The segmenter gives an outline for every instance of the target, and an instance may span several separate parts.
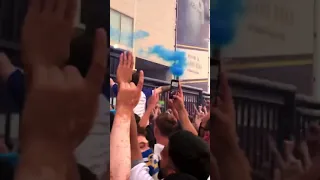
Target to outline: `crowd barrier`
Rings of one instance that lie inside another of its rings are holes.
[[[313,98],[298,94],[294,86],[246,76],[231,73],[229,76],[229,83],[232,88],[236,112],[236,124],[241,146],[245,152],[250,162],[253,169],[262,169],[265,165],[274,166],[274,159],[269,147],[268,139],[270,135],[276,142],[281,153],[283,153],[283,140],[295,139],[299,143],[306,136],[306,130],[312,121],[320,122],[320,102],[313,100]],[[217,80],[212,80],[211,84],[213,88]]]
[[[200,105],[204,105],[205,100],[209,100],[210,96],[208,93],[205,92],[204,93],[202,89],[189,86],[185,86],[183,85],[184,98],[185,106],[190,115],[191,115],[195,114],[194,106],[195,104],[197,108]],[[171,82],[163,81],[146,77],[145,78],[144,83],[144,87],[153,89],[157,87],[164,86],[169,86]],[[165,102],[169,99],[168,98],[168,92],[164,93],[161,93],[159,100]],[[115,104],[116,98],[112,92],[111,90],[111,97],[110,104],[114,106]],[[167,105],[168,104],[164,103],[162,107],[162,111],[163,110],[167,109]],[[110,74],[112,75],[109,76],[115,80],[116,79],[115,75]]]

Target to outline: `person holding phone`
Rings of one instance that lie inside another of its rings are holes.
[[[120,61],[117,70],[117,80],[118,84],[112,79],[110,77],[110,86],[115,96],[117,96],[119,87],[118,83],[119,84],[122,82],[131,82],[137,85],[139,78],[139,73],[140,72],[136,71],[133,72],[133,67],[134,63],[133,56],[131,52],[125,52],[120,55]],[[155,93],[159,94],[170,90],[170,86],[161,86],[155,89],[143,87],[141,92],[140,99],[138,103],[134,109],[134,113],[142,117],[145,112],[146,108],[147,100]]]

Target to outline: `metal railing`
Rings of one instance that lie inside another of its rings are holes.
[[[320,102],[315,101],[310,97],[300,95],[296,93],[296,87],[290,85],[278,83],[237,74],[229,74],[229,83],[232,88],[236,112],[236,119],[237,129],[240,140],[240,145],[245,152],[250,162],[253,169],[261,169],[267,163],[271,168],[274,164],[274,159],[269,147],[268,138],[270,136],[274,138],[281,153],[283,153],[283,141],[294,138],[298,143],[305,138],[307,128],[309,127],[310,123],[316,121],[320,124]],[[212,80],[211,84],[214,87],[216,80]]]
[[[188,86],[182,86],[184,94],[184,98],[185,106],[190,115],[195,113],[194,106],[194,105],[199,106],[199,105],[203,105],[203,99],[206,99],[211,96],[203,92],[202,89]],[[167,86],[171,84],[168,82],[150,78],[146,77],[145,76],[144,83],[144,87],[147,88],[151,88],[153,89],[162,86]],[[161,93],[160,97],[160,101],[162,101],[166,102],[168,99],[168,92],[164,93]],[[114,106],[116,102],[115,103],[116,99],[111,89],[110,93],[111,97],[110,98],[110,104]],[[165,102],[162,110],[167,109],[167,105]],[[114,79],[116,78],[115,75],[111,74],[110,77]]]

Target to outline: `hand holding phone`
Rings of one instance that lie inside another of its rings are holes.
[[[169,99],[173,99],[174,98],[173,96],[177,94],[179,90],[179,81],[174,79],[171,80],[169,95]]]

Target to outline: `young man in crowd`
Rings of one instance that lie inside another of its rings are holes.
[[[120,82],[120,87],[117,99],[117,110],[111,134],[111,174],[115,175],[111,178],[120,179],[130,176],[130,179],[152,179],[149,173],[149,170],[143,160],[139,145],[137,139],[137,127],[132,128],[132,126],[137,126],[136,123],[125,122],[127,118],[132,116],[133,110],[136,105],[139,102],[144,79],[143,72],[140,72],[139,79],[137,85],[128,83],[128,81],[124,81]],[[164,162],[159,164],[165,178],[168,178],[172,175],[177,173],[179,170],[174,168],[178,166],[180,173],[186,173],[201,179],[207,179],[209,175],[210,161],[210,157],[209,146],[202,140],[193,134],[193,133],[197,134],[196,130],[194,133],[181,131],[181,133],[177,132],[175,136],[170,136],[172,144],[170,144],[170,138],[166,137],[175,132],[178,124],[174,118],[168,117],[168,114],[160,114],[155,120],[155,124],[154,131],[157,141],[162,143],[166,150],[161,151],[161,153],[168,151],[177,153],[181,156],[177,159],[178,155],[174,155],[176,157],[171,157],[172,155],[167,155],[168,158],[175,160],[174,165],[164,158],[165,154],[160,156]],[[192,125],[188,118],[188,114],[184,107],[182,88],[180,86],[178,94],[175,97],[174,106],[178,109],[179,119],[181,119],[183,127],[193,126]],[[124,156],[131,154],[132,165],[131,174],[127,174],[131,163],[122,160],[122,165],[124,168],[120,170],[118,168],[120,164],[112,162],[118,162],[117,155],[122,151]],[[191,156],[185,152],[185,148],[194,150]],[[130,140],[130,148],[119,144],[126,142]],[[131,127],[130,134],[126,129]],[[182,144],[178,145],[177,141],[181,141]],[[189,137],[189,139],[183,139],[183,137]],[[189,164],[189,166],[182,167],[187,164]],[[173,148],[170,150],[167,148],[169,147]],[[196,155],[200,155],[204,157],[199,157]],[[131,150],[129,153],[127,148]]]
[[[138,137],[137,138],[141,153],[144,161],[148,167],[149,169],[149,173],[154,179],[158,179],[159,167],[159,160],[154,158],[154,151],[151,147],[150,149],[149,143],[146,137],[147,134],[144,128],[137,126]],[[136,126],[132,125],[130,131],[134,131]],[[131,123],[133,124],[134,122],[132,121]]]
[[[137,71],[133,72],[133,67],[134,63],[133,56],[131,52],[125,52],[120,55],[119,64],[117,70],[117,81],[118,83],[124,81],[128,82],[132,82],[136,85],[137,85],[139,78],[139,72]],[[145,112],[146,106],[147,101],[152,94],[160,94],[166,92],[170,90],[170,86],[162,86],[155,89],[143,87],[141,93],[139,101],[137,105],[134,109],[134,113],[142,117]],[[118,88],[118,84],[113,81],[114,80],[110,78],[110,86],[115,96],[117,96],[119,87]]]

